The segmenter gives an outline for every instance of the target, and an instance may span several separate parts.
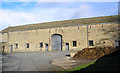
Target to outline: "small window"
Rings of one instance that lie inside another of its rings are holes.
[[[29,43],[26,43],[26,48],[29,48]]]
[[[15,49],[18,49],[18,44],[15,44]]]
[[[77,41],[73,41],[73,47],[76,47],[77,45]]]
[[[51,32],[50,30],[49,33]]]
[[[57,29],[54,30],[57,31]]]
[[[105,31],[105,29],[102,30]]]
[[[105,44],[105,41],[103,41],[103,44]]]
[[[48,43],[45,43],[46,46],[48,46]]]
[[[62,32],[64,32],[63,29]]]
[[[40,43],[40,47],[42,48],[43,47],[43,43]]]
[[[93,40],[90,40],[89,42],[89,46],[93,46]]]
[[[103,23],[102,26],[103,28]]]
[[[90,27],[91,29],[91,26]]]
[[[115,41],[115,46],[118,47],[120,47],[120,41],[118,40]]]

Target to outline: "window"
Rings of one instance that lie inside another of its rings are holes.
[[[76,47],[77,45],[77,41],[73,41],[73,47]]]
[[[103,44],[105,44],[105,41],[103,41]]]
[[[15,49],[18,49],[18,44],[15,44]]]
[[[51,32],[50,30],[49,33]]]
[[[120,41],[118,40],[115,41],[115,46],[118,47],[120,47]]]
[[[62,31],[63,33],[63,30]]]
[[[102,30],[105,31],[105,29]]]
[[[89,40],[89,46],[93,46],[93,40]]]
[[[102,26],[103,28],[103,23]]]
[[[43,43],[40,43],[40,47],[42,48],[43,47]]]
[[[48,43],[45,43],[46,46],[48,46]]]
[[[26,48],[29,48],[29,43],[26,43]]]
[[[90,27],[91,29],[91,26]]]

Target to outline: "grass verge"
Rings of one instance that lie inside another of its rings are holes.
[[[97,61],[95,60],[89,63],[78,66],[71,69],[63,70],[66,71],[72,71],[81,70],[82,68],[86,68],[86,67],[91,65],[95,63]]]
[[[73,71],[80,70],[87,67],[88,66],[89,66],[95,63],[97,61],[95,60],[91,62],[89,62],[89,63],[78,66],[71,69],[67,69],[59,72],[59,71],[55,73],[68,73]]]

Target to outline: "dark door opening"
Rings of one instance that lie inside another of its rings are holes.
[[[65,43],[65,49],[68,50],[69,50],[69,43]]]
[[[45,43],[45,48],[47,52],[48,50],[48,45],[49,44]]]
[[[13,45],[10,45],[10,51],[13,52]]]
[[[2,51],[4,54],[5,50],[5,46],[3,46],[3,49]]]

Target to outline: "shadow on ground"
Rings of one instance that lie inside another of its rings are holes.
[[[117,51],[112,53],[108,55],[106,55],[98,59],[94,64],[80,70],[71,72],[69,73],[73,73],[76,72],[74,73],[79,72],[119,72],[120,70],[120,50]]]

